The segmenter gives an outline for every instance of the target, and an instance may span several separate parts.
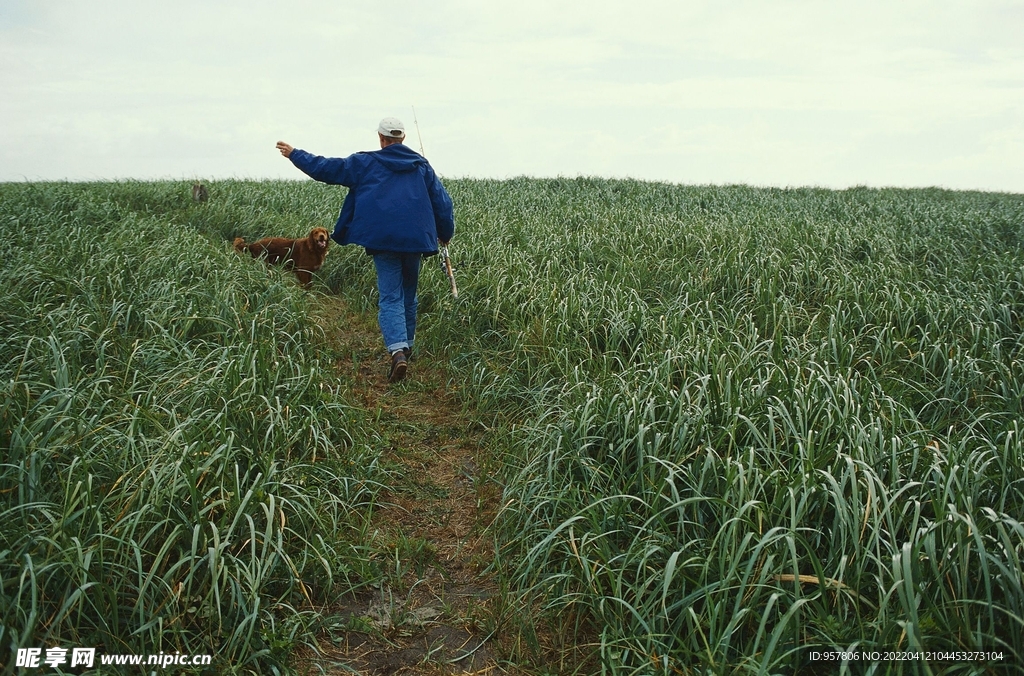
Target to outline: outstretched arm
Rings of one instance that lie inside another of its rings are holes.
[[[311,154],[282,141],[277,141],[276,146],[282,156],[288,159],[299,169],[315,180],[331,184],[338,184],[353,187],[358,178],[357,167],[353,166],[353,160],[358,154],[348,158],[326,158]]]

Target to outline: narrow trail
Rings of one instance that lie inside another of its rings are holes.
[[[331,610],[334,628],[319,642],[323,657],[303,656],[299,660],[309,666],[308,673],[411,674],[503,674],[496,637],[500,614],[498,586],[483,573],[494,557],[493,543],[486,530],[498,508],[500,489],[488,476],[483,430],[466,416],[447,385],[447,377],[435,357],[414,354],[405,381],[390,386],[386,381],[387,365],[374,317],[352,311],[338,296],[324,295],[320,320],[339,356],[335,365],[340,378],[352,384],[352,397],[376,420],[384,447],[381,461],[395,475],[369,522],[370,553],[384,572],[381,587],[342,597]]]

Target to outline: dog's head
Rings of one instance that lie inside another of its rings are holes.
[[[314,250],[321,251],[326,250],[329,242],[329,232],[324,228],[319,227],[312,229],[308,237],[308,238]]]

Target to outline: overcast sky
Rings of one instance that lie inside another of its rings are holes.
[[[279,139],[321,155],[340,156],[376,147],[375,125],[385,115],[405,120],[409,145],[419,150],[412,110],[415,105],[424,151],[442,177],[597,175],[696,184],[931,186],[1024,192],[1024,1],[836,2],[528,1],[502,3],[465,1],[153,2],[102,0],[0,0],[0,180],[152,178],[301,178],[273,147]]]

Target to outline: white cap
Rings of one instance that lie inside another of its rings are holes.
[[[403,123],[399,119],[392,117],[386,117],[379,122],[378,133],[383,136],[390,138],[396,138],[400,139],[405,137],[405,131]]]

